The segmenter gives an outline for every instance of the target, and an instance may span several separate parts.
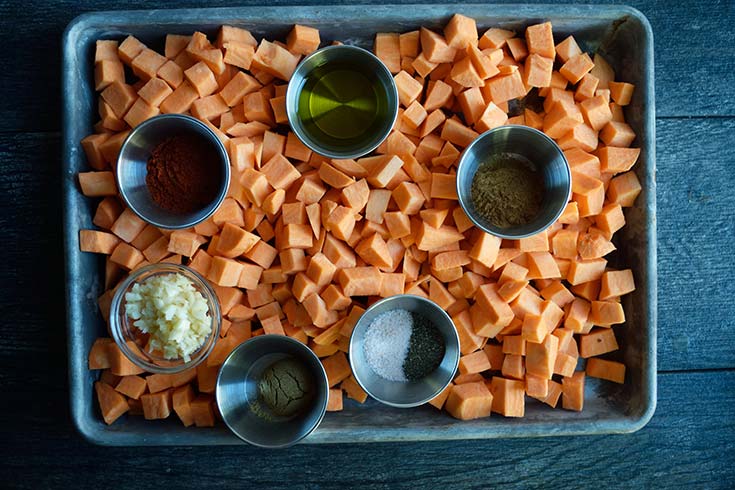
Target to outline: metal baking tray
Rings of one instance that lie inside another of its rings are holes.
[[[515,419],[498,416],[467,422],[458,421],[428,405],[414,409],[393,409],[370,400],[362,406],[346,398],[344,411],[328,414],[319,428],[304,443],[403,441],[619,433],[636,431],[647,423],[656,408],[656,239],[653,44],[651,26],[638,10],[622,6],[434,5],[263,7],[101,12],[82,15],[70,23],[63,36],[62,96],[63,100],[63,172],[67,313],[71,414],[77,429],[89,442],[106,445],[211,445],[240,443],[223,425],[209,429],[184,428],[175,418],[153,422],[126,415],[110,427],[103,423],[93,394],[93,382],[99,373],[87,370],[87,354],[94,339],[106,331],[95,300],[103,291],[103,260],[97,255],[78,252],[78,230],[91,227],[96,199],[87,199],[78,190],[76,174],[88,169],[79,141],[91,131],[96,118],[96,98],[93,88],[94,43],[98,39],[122,39],[131,33],[155,49],[162,49],[166,33],[188,34],[198,29],[213,37],[222,23],[250,29],[257,38],[283,39],[295,22],[319,28],[323,41],[339,40],[371,49],[375,32],[404,32],[423,26],[440,28],[457,12],[476,18],[480,32],[489,27],[517,29],[546,20],[552,21],[557,42],[572,33],[586,52],[600,51],[615,69],[619,79],[637,84],[635,95],[625,114],[638,136],[636,143],[643,149],[636,170],[644,188],[635,207],[626,210],[627,225],[619,234],[611,264],[634,269],[637,290],[623,299],[628,322],[615,328],[620,344],[619,358],[628,366],[627,382],[623,386],[588,378],[584,411],[580,413],[550,408],[531,399],[527,402],[525,418]]]

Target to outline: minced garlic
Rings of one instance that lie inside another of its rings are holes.
[[[134,285],[125,296],[125,312],[133,321],[133,325],[145,333],[150,334],[149,347],[150,351],[161,351],[165,359],[183,358],[185,362],[189,362],[191,354],[201,347],[211,332],[211,319],[207,302],[200,292],[196,290],[191,281],[180,273],[157,275]]]

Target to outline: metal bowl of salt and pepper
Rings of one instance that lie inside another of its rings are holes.
[[[350,363],[356,380],[369,395],[380,402],[397,408],[407,408],[422,405],[438,395],[450,384],[456,373],[460,356],[459,339],[455,326],[447,313],[431,300],[418,296],[404,294],[388,297],[373,304],[365,311],[355,326],[350,339],[349,350]]]

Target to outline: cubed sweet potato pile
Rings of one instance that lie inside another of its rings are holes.
[[[100,338],[90,351],[89,368],[103,370],[95,386],[105,422],[112,423],[125,412],[159,420],[174,411],[185,425],[212,426],[217,417],[212,395],[219,366],[231,350],[250,337],[265,334],[289,335],[310,346],[322,360],[331,384],[329,410],[342,409],[342,393],[361,403],[368,397],[352,376],[346,353],[351,330],[366,307],[379,298],[404,293],[430,297],[451,315],[460,336],[462,355],[456,380],[430,404],[461,419],[489,416],[491,412],[513,417],[523,416],[527,397],[570,410],[583,409],[585,372],[577,369],[579,357],[587,359],[585,374],[619,383],[625,381],[625,365],[600,357],[619,348],[612,326],[626,321],[620,298],[634,289],[632,270],[610,270],[604,257],[615,249],[612,236],[626,224],[623,209],[632,206],[642,187],[632,169],[641,151],[631,147],[636,136],[623,115],[635,86],[614,80],[613,68],[598,54],[583,53],[573,36],[555,40],[550,22],[532,25],[520,33],[491,27],[479,36],[474,19],[455,14],[441,33],[426,29],[403,33],[376,33],[374,51],[395,76],[400,98],[399,118],[389,137],[372,155],[356,160],[330,160],[307,149],[289,129],[284,103],[287,83],[300,59],[322,44],[318,30],[297,24],[284,41],[256,40],[247,30],[223,25],[214,44],[200,31],[190,36],[168,35],[161,55],[134,38],[97,41],[94,85],[100,94],[94,134],[81,140],[91,171],[78,174],[84,195],[101,198],[92,222],[98,229],[80,231],[80,250],[106,255],[105,290],[98,303],[106,319],[115,285],[131,270],[156,262],[185,263],[206,277],[217,292],[223,315],[221,337],[210,357],[197,368],[177,375],[144,374],[127,360],[110,338]],[[173,232],[149,226],[123,205],[114,180],[116,156],[131,128],[160,113],[185,113],[200,119],[216,133],[229,152],[233,172],[227,199],[210,219],[190,229]],[[454,182],[460,151],[482,132],[506,124],[526,125],[543,131],[561,145],[572,169],[573,195],[560,219],[545,232],[519,241],[502,240],[476,229],[458,205]]]

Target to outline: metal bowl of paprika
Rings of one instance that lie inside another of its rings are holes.
[[[504,239],[520,239],[542,232],[557,220],[564,210],[571,196],[571,172],[564,153],[552,139],[541,131],[526,126],[508,125],[490,130],[482,134],[466,147],[459,159],[456,180],[458,200],[465,213],[476,226],[488,233]]]
[[[130,209],[143,220],[159,228],[174,229],[189,228],[207,219],[217,210],[227,194],[230,177],[229,157],[226,149],[216,134],[202,122],[190,116],[175,114],[165,114],[148,119],[133,129],[121,146],[116,167],[116,179],[121,196]]]

